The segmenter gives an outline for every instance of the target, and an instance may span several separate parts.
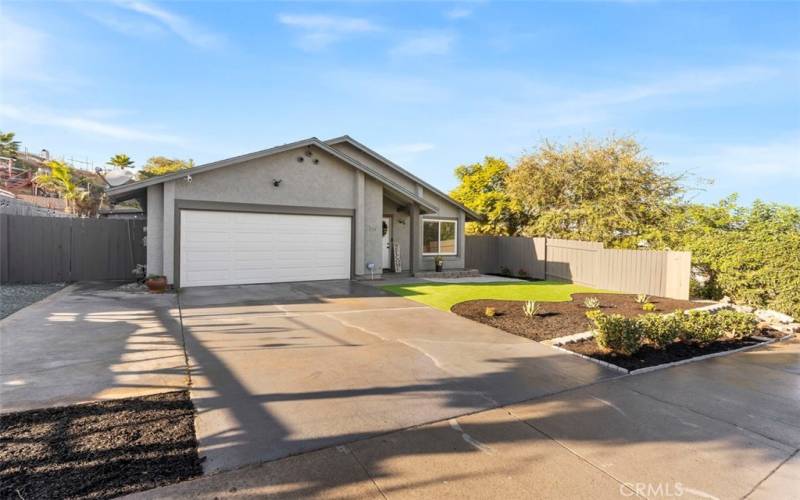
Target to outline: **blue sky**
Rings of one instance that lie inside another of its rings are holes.
[[[453,167],[492,155],[513,160],[545,139],[562,140],[634,134],[670,172],[688,172],[717,181],[695,196],[699,201],[714,201],[736,191],[746,203],[755,198],[800,205],[800,2],[715,3],[620,2],[612,3],[444,3],[88,2],[5,2],[1,3],[0,130],[13,130],[32,152],[47,147],[55,156],[82,158],[101,164],[114,153],[126,152],[140,165],[151,155],[177,156],[207,162],[311,136],[326,138],[348,133],[444,190],[454,187]]]

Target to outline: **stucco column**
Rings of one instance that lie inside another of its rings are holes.
[[[422,225],[419,207],[412,202],[409,206],[410,215],[409,220],[411,225],[410,232],[410,263],[411,267],[410,271],[414,273],[422,270],[422,257],[421,253],[422,237]]]
[[[180,257],[174,253],[174,222],[175,212],[174,208],[175,192],[175,181],[163,183],[163,267],[163,273],[166,277],[168,283],[174,283],[174,259]]]
[[[354,274],[359,275],[363,275],[365,271],[364,267],[365,257],[365,174],[357,170],[355,180],[355,202],[354,227],[355,233],[354,238],[355,250],[354,248],[355,262]]]
[[[163,189],[161,184],[147,187],[146,252],[146,258],[147,274],[163,274]]]

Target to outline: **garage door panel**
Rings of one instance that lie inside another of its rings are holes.
[[[180,271],[182,286],[193,286],[337,279],[350,278],[351,246],[351,219],[347,217],[244,213],[183,210],[181,214]]]

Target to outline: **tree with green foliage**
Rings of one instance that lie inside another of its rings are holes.
[[[726,295],[740,303],[769,308],[800,317],[800,207],[755,201],[750,207],[738,205],[737,197],[733,195],[714,205],[688,205],[675,212],[665,232],[669,247],[691,251],[693,264],[697,272],[708,279],[702,285],[694,283],[695,293],[706,298],[718,299]]]
[[[682,193],[681,176],[669,175],[662,172],[659,163],[645,153],[644,149],[634,138],[610,138],[600,141],[589,139],[565,145],[544,141],[536,151],[523,156],[508,176],[506,183],[509,194],[521,208],[523,220],[528,221],[523,232],[528,235],[603,242],[609,247],[636,248],[642,240],[650,242],[661,237],[659,228],[680,201]]]
[[[506,191],[506,180],[510,170],[508,165],[504,160],[487,156],[482,163],[477,163],[456,167],[455,174],[460,182],[459,186],[450,192],[451,197],[484,217],[483,222],[473,222],[467,223],[466,230],[467,234],[483,234],[509,236],[518,234],[523,226],[522,213],[514,199]]]
[[[143,168],[138,172],[138,180],[146,179],[186,169],[192,168],[194,165],[193,159],[185,160],[177,159],[160,156],[156,156],[148,159]]]
[[[130,168],[134,166],[134,162],[128,155],[124,154],[117,154],[112,156],[106,164],[115,168],[123,169]]]
[[[58,160],[52,160],[44,164],[46,168],[33,178],[33,181],[43,189],[56,192],[66,203],[66,212],[79,213],[78,205],[87,202],[90,195],[88,191],[80,187],[74,178],[74,172],[70,166]]]
[[[21,142],[14,140],[15,134],[14,132],[5,132],[0,131],[0,156],[11,158],[17,158],[19,148]]]

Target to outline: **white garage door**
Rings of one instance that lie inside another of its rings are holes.
[[[182,210],[180,230],[180,286],[198,286],[338,279],[349,279],[351,258],[351,219],[346,217]]]

